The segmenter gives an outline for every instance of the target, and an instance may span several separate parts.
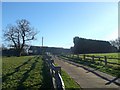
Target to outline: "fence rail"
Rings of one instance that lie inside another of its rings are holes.
[[[70,55],[70,57],[73,57],[73,58],[80,58],[84,60],[88,60],[88,59],[92,61],[95,62],[96,61],[104,62],[105,65],[108,65],[108,64],[113,64],[113,65],[120,65],[119,61],[120,62],[120,58],[117,58],[117,57],[114,58],[113,57],[107,57],[107,56],[86,55],[86,54],[83,54],[83,55],[74,55],[74,54]],[[116,62],[114,62],[110,60],[115,60]],[[66,55],[66,56],[69,56],[69,55]],[[82,58],[81,57],[82,57]],[[96,60],[97,59],[97,60]]]
[[[88,58],[90,58],[94,63],[95,59],[98,59],[98,61],[104,62],[105,65],[109,64],[113,64],[120,65],[120,63],[119,63],[115,62],[112,62],[108,61],[108,59],[111,60],[109,59],[114,60],[118,60],[118,62],[119,62],[120,58],[110,58],[106,56],[100,56],[88,55],[83,55],[83,59],[86,60]],[[80,54],[80,56],[81,56],[81,55]]]
[[[63,80],[61,76],[61,67],[57,66],[54,65],[54,60],[49,59],[51,58],[46,58],[45,60],[50,70],[50,75],[51,73],[53,83],[54,89],[59,90],[65,90],[65,88]]]

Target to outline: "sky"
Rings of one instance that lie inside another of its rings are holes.
[[[2,29],[6,29],[4,28],[9,24],[16,24],[16,20],[25,19],[26,19],[30,22],[32,27],[33,27],[39,32],[36,37],[38,39],[37,40],[30,43],[31,45],[40,46],[42,45],[42,36],[44,39],[44,46],[54,47],[58,47],[69,48],[74,45],[73,42],[73,38],[76,36],[82,37],[83,38],[101,40],[105,40],[107,41],[116,39],[118,36],[118,3],[116,2],[3,2],[2,5]]]

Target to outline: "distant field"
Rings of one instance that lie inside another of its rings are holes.
[[[99,53],[101,54],[98,53],[96,54],[87,54],[90,55],[101,56],[105,56],[115,58],[120,58],[120,53]]]
[[[102,53],[100,54],[85,54],[88,55],[101,56],[102,57],[106,56],[108,58],[120,58],[120,53]],[[107,59],[108,62],[120,63],[120,60],[116,59]]]
[[[50,89],[52,87],[51,80],[49,76],[49,71],[46,66],[44,62],[41,58],[40,56],[24,56],[20,57],[3,57],[2,62],[2,67],[3,65],[2,72],[2,78],[3,76],[2,82],[3,80],[2,87],[4,89],[9,89],[11,88],[23,90],[22,89],[38,88],[36,89],[44,88],[48,88]]]

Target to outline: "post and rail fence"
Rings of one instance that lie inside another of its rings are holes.
[[[52,77],[53,86],[55,90],[65,90],[65,86],[63,80],[61,76],[61,67],[59,66],[55,66],[54,64],[54,60],[51,60],[51,58],[46,58],[44,59],[48,66],[50,70],[50,73]]]
[[[108,59],[111,60],[109,59],[116,60],[120,60],[120,58],[110,58],[106,56],[100,56],[88,55],[83,55],[84,60],[88,59],[86,58],[91,58],[91,59],[94,63],[95,59],[98,59],[98,61],[104,62],[105,65],[109,64],[113,64],[120,65],[120,63],[113,62],[109,62]]]
[[[70,55],[70,57],[74,58],[78,58],[79,59],[80,58],[82,60],[88,60],[88,59],[92,61],[93,62],[97,61],[95,60],[98,59],[96,60],[101,62],[100,63],[104,62],[104,65],[112,64],[115,65],[120,65],[120,58],[115,58],[117,57],[113,58],[113,57],[102,56],[88,55],[85,54],[81,55]],[[116,62],[111,62],[111,60],[116,60]],[[69,55],[65,55],[68,57],[69,57]],[[63,54],[63,56],[64,56],[64,55]]]

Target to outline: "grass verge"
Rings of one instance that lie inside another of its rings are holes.
[[[81,90],[80,84],[79,86],[78,83],[73,80],[62,68],[61,72],[61,76],[65,85],[65,89],[68,90]],[[56,63],[55,66],[58,66]]]

